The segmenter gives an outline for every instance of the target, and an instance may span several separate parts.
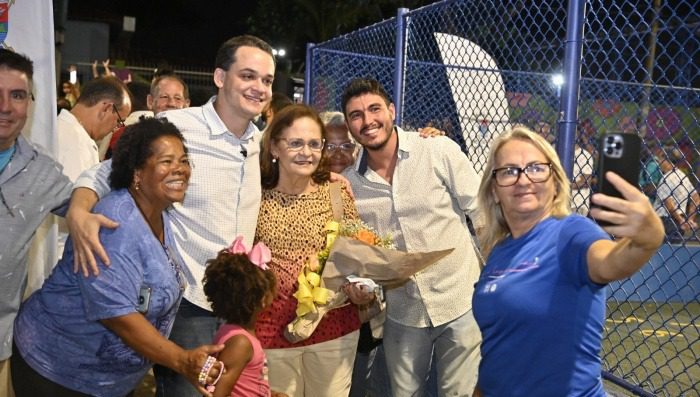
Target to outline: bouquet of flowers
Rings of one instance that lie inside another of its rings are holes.
[[[358,220],[341,224],[335,221],[329,221],[325,228],[326,236],[325,248],[308,259],[298,277],[299,286],[294,296],[297,300],[296,318],[287,326],[285,337],[291,342],[295,343],[310,337],[323,316],[327,311],[346,305],[347,297],[339,288],[347,282],[347,276],[354,276],[370,279],[381,286],[392,286],[401,284],[413,275],[452,252],[452,249],[422,253],[407,253],[395,249],[391,236],[379,236],[371,227]]]

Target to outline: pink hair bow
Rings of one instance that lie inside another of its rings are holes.
[[[239,235],[226,250],[227,251],[232,254],[246,254],[251,262],[264,270],[268,270],[269,268],[268,264],[271,259],[271,251],[263,242],[259,242],[253,246],[251,250],[248,250],[243,241],[244,237]]]

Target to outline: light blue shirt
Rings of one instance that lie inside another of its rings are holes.
[[[113,264],[107,267],[99,261],[100,275],[86,278],[80,273],[73,273],[73,251],[71,241],[67,243],[63,257],[45,284],[22,305],[15,323],[15,342],[24,360],[41,375],[70,389],[97,396],[124,396],[136,387],[152,364],[123,342],[121,338],[102,324],[99,320],[117,317],[137,312],[141,288],[150,288],[150,299],[145,317],[165,338],[169,335],[182,294],[181,279],[178,272],[180,260],[172,250],[164,248],[174,245],[173,237],[167,221],[168,215],[164,211],[165,244],[161,245],[150,229],[127,190],[122,189],[108,195],[95,206],[95,211],[119,222],[118,229],[101,229],[100,238]]]

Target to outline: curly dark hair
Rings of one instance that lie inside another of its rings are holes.
[[[147,160],[153,153],[151,145],[154,141],[163,136],[172,136],[182,141],[184,145],[185,140],[178,128],[164,118],[144,118],[132,125],[127,126],[118,141],[112,157],[112,169],[110,175],[110,186],[114,189],[128,188],[132,184],[135,171],[144,167]],[[185,145],[185,153],[187,153],[187,148]]]
[[[261,177],[262,188],[271,189],[278,185],[279,177],[279,167],[278,163],[272,163],[273,157],[271,150],[273,143],[281,138],[285,130],[291,126],[297,120],[306,117],[311,118],[319,127],[324,140],[326,136],[326,130],[317,112],[312,108],[306,105],[300,104],[293,104],[285,107],[275,114],[272,122],[266,130],[263,139],[260,157]],[[330,167],[328,157],[325,151],[321,151],[321,156],[319,164],[317,168],[312,175],[313,181],[319,184],[330,180]]]
[[[272,271],[262,269],[251,262],[245,254],[232,254],[225,250],[221,250],[215,259],[210,259],[207,263],[205,274],[203,280],[205,293],[215,315],[228,323],[242,325],[249,324],[255,315],[260,311],[263,298],[269,294],[276,295],[276,279]]]

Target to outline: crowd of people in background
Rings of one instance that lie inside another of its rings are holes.
[[[174,73],[158,73],[149,81],[113,74],[109,60],[93,64],[93,79],[82,84],[61,81],[55,160],[21,136],[33,89],[31,59],[0,48],[0,220],[3,226],[0,285],[0,396],[131,396],[146,372],[154,365],[157,396],[436,396],[571,395],[604,396],[600,358],[607,283],[629,277],[648,261],[665,238],[676,243],[696,233],[699,196],[690,178],[678,166],[683,154],[668,146],[651,146],[640,179],[641,191],[615,174],[596,175],[590,127],[575,145],[574,180],[569,181],[554,148],[556,137],[551,124],[517,125],[493,140],[484,173],[478,174],[460,144],[446,135],[459,135],[448,119],[436,124],[447,130],[408,131],[395,124],[395,107],[385,88],[371,77],[349,80],[339,100],[340,110],[321,113],[272,90],[276,64],[271,46],[255,36],[229,38],[217,51],[213,74],[216,95],[200,106],[191,106],[189,85]],[[382,235],[390,234],[397,249],[408,252],[454,250],[402,284],[379,292],[350,282],[342,287],[347,304],[326,314],[308,340],[290,341],[284,330],[295,319],[297,281],[307,259],[325,247],[327,222],[360,219]],[[61,258],[43,287],[21,304],[29,244],[38,225],[51,212],[63,217]],[[605,178],[622,192],[623,199],[595,193],[595,178]],[[360,320],[360,309],[375,304],[383,309],[379,317]],[[593,220],[610,222],[604,228]]]

